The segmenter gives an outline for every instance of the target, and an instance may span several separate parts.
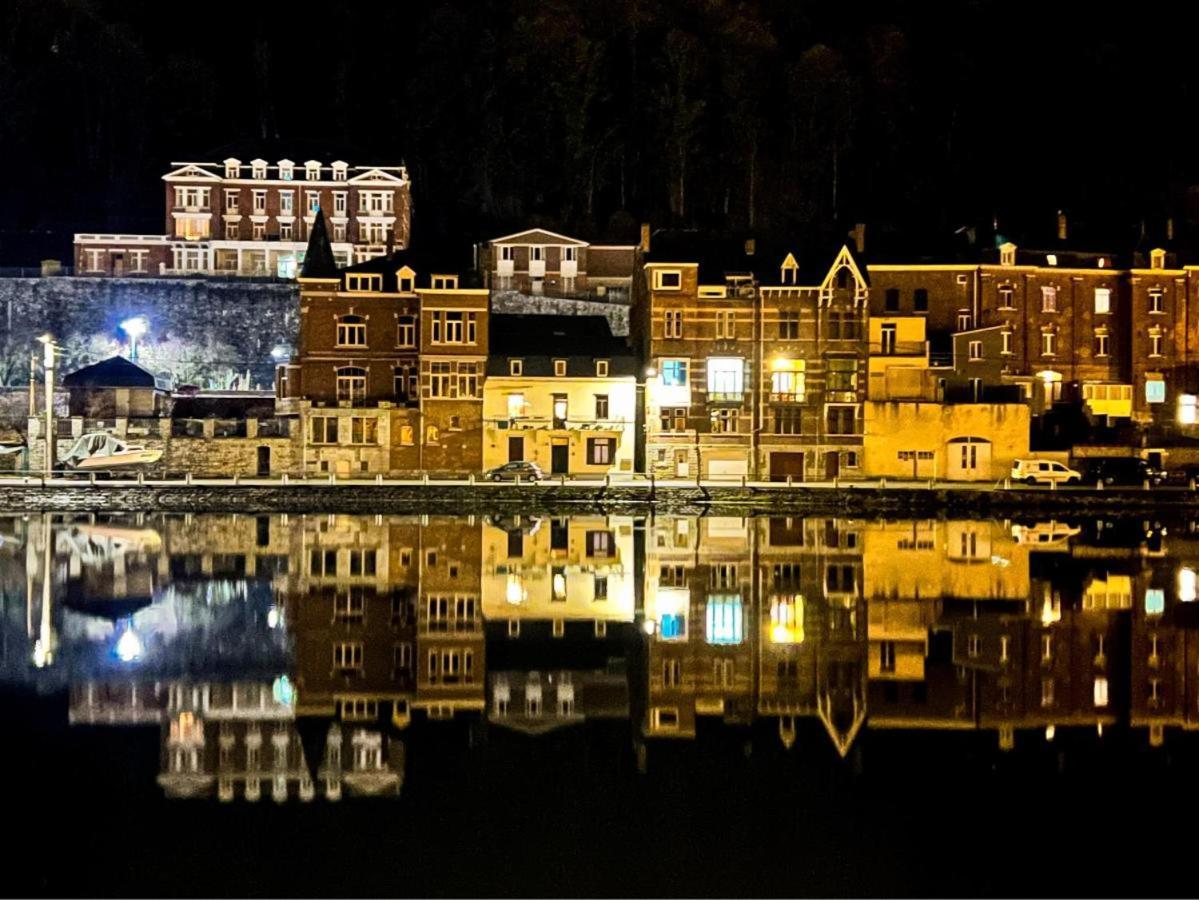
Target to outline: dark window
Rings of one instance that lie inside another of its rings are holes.
[[[560,519],[555,519],[551,525],[551,550],[562,550],[564,551],[568,549],[568,529],[566,520]]]
[[[510,558],[519,558],[523,556],[523,533],[518,529],[508,532],[507,539],[507,556]]]
[[[800,317],[798,312],[780,312],[779,329],[779,339],[784,340],[797,340],[799,337],[799,329]]]
[[[587,462],[591,465],[610,465],[612,461],[613,440],[606,438],[588,438],[587,443]]]
[[[888,288],[885,292],[885,311],[890,312],[894,312],[899,310],[899,303],[900,293],[898,289],[894,288]]]
[[[608,531],[588,531],[586,535],[586,547],[588,556],[597,557],[607,557],[612,555],[613,549],[612,533]]]
[[[928,309],[928,290],[923,288],[917,288],[914,293],[914,310],[918,312],[926,312]]]

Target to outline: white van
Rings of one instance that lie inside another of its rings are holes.
[[[1079,484],[1082,480],[1081,473],[1058,462],[1033,459],[1018,459],[1013,462],[1011,476],[1012,480],[1025,482],[1030,485],[1062,483],[1069,484]]]

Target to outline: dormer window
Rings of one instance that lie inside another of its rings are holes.
[[[781,266],[781,284],[786,285],[796,285],[798,274],[798,264],[793,254],[788,253]]]
[[[294,172],[294,164],[289,160],[281,160],[278,164],[278,173],[281,180],[289,181],[293,180]]]
[[[397,274],[397,279],[400,293],[412,293],[414,289],[415,279],[415,272],[405,265]]]
[[[346,278],[347,291],[358,292],[381,291],[382,287],[382,275],[378,273],[347,273]]]
[[[340,161],[334,161],[331,166],[334,181],[347,181],[347,163]]]
[[[240,178],[240,172],[241,166],[240,161],[234,158],[231,158],[224,161],[225,175],[226,179],[235,179]]]
[[[305,163],[306,179],[312,181],[320,180],[320,175],[321,165],[319,162],[310,160]]]
[[[1150,269],[1161,269],[1165,268],[1165,250],[1159,248],[1150,250]]]
[[[523,375],[523,359],[509,359],[509,368],[510,376],[518,377]]]
[[[554,375],[556,377],[565,377],[567,373],[567,361],[564,359],[553,359]]]
[[[1010,243],[1006,243],[1000,246],[1000,264],[1003,266],[1014,266],[1016,262],[1016,246]]]
[[[267,176],[267,164],[264,160],[256,159],[251,162],[252,170],[252,177],[257,180],[264,180]]]
[[[609,360],[596,360],[596,376],[600,378],[606,378],[609,374]]]
[[[458,275],[434,275],[432,278],[432,285],[434,290],[448,290],[457,289],[458,285]]]
[[[664,270],[656,269],[653,273],[653,286],[655,290],[681,290],[682,274],[680,270]]]

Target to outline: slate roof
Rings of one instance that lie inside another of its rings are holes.
[[[318,209],[311,232],[299,278],[338,278],[338,269],[328,234],[323,211]]]
[[[135,363],[119,355],[82,368],[65,376],[62,383],[67,388],[101,389],[106,388],[149,388],[168,389],[166,380]]]
[[[509,375],[509,358],[523,359],[523,375],[531,377],[554,376],[553,359],[566,359],[568,377],[595,377],[595,360],[608,359],[610,377],[636,376],[638,370],[636,354],[625,338],[612,335],[608,319],[602,316],[517,315],[494,314],[490,317],[488,375]]]

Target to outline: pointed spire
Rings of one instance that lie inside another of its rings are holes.
[[[329,239],[322,210],[318,208],[306,251],[300,278],[323,279],[334,279],[340,277]]]

